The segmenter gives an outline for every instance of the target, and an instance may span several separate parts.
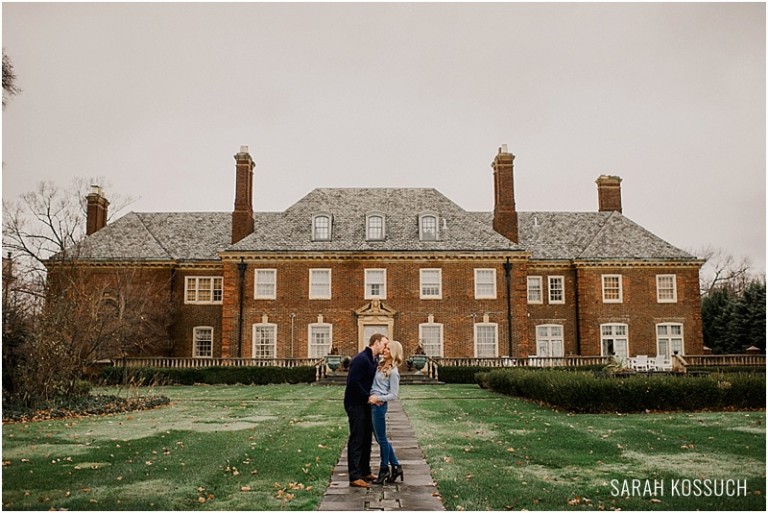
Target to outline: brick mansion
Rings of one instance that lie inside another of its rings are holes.
[[[429,356],[465,358],[637,355],[703,354],[699,275],[703,261],[660,239],[622,214],[621,177],[604,175],[597,178],[597,212],[519,212],[515,205],[514,156],[502,146],[491,164],[494,182],[492,213],[467,211],[433,188],[316,188],[282,212],[253,211],[254,161],[244,145],[234,157],[234,209],[230,212],[129,213],[107,224],[108,200],[96,186],[88,196],[87,236],[78,246],[78,265],[97,275],[128,268],[141,269],[143,278],[167,291],[167,301],[173,305],[166,353],[145,356],[275,358],[320,358],[332,351],[344,355],[354,355],[376,331],[402,342],[407,356],[421,348]]]

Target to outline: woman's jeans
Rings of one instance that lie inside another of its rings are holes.
[[[380,447],[381,462],[380,465],[382,468],[391,465],[399,465],[399,461],[396,457],[394,450],[387,438],[386,429],[386,415],[388,408],[388,403],[384,402],[381,406],[371,405],[371,414],[374,433],[376,440]]]

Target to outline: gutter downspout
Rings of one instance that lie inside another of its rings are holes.
[[[239,305],[238,328],[237,340],[235,357],[241,357],[242,351],[243,318],[244,302],[244,293],[245,275],[247,266],[242,256],[238,264],[239,280]]]
[[[575,298],[575,322],[576,340],[576,355],[582,355],[581,344],[580,321],[579,323],[580,316],[579,293],[579,277],[578,268],[575,268],[574,290]]]
[[[512,265],[507,256],[506,261],[503,265],[505,273],[506,283],[506,292],[507,314],[507,333],[509,348],[509,355],[510,359],[514,356],[513,352],[512,335],[512,325],[511,302],[511,273]]]

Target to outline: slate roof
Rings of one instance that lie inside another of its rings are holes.
[[[219,252],[279,251],[529,251],[533,259],[550,260],[640,260],[691,260],[695,257],[667,243],[617,212],[519,212],[519,244],[515,244],[492,230],[492,212],[467,212],[434,189],[392,188],[321,188],[314,190],[283,212],[254,212],[255,232],[231,246],[231,212],[177,213],[130,213],[88,237],[78,247],[81,258],[96,260],[194,261],[219,259]],[[426,212],[437,214],[440,220],[440,241],[420,241],[418,234],[418,215]],[[322,212],[333,215],[332,239],[328,241],[311,241],[311,216]],[[386,241],[365,241],[365,215],[373,212],[383,213],[386,220]]]

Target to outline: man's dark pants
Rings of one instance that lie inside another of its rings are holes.
[[[372,440],[372,429],[371,410],[369,404],[363,404],[359,405],[350,405],[345,407],[348,417],[350,434],[348,442],[348,460],[349,480],[352,481],[359,479],[371,474],[370,464]]]

